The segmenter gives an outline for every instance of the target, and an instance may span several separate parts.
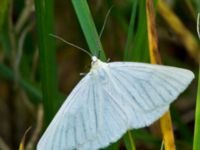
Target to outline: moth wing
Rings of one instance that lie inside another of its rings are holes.
[[[125,120],[125,125],[122,125],[121,119],[123,119],[115,113],[117,112],[111,110],[105,119],[105,125],[101,132],[100,132],[96,138],[85,143],[78,148],[78,150],[88,150],[90,149],[95,150],[100,148],[104,148],[108,146],[108,145],[117,141],[122,137],[122,135],[126,133],[128,129],[129,130],[130,130],[134,128],[139,128],[144,127],[151,124],[151,123],[155,121],[155,118],[158,118],[157,119],[163,115],[169,108],[169,106],[165,106],[151,111],[147,113],[141,112],[143,113],[136,112],[133,114],[129,114],[129,115],[131,118],[132,122],[129,122],[133,125],[129,126],[127,122]]]
[[[100,109],[101,109],[100,105],[101,101],[97,100],[99,96],[96,89],[98,86],[98,84],[95,86],[91,75],[86,75],[78,84],[73,90],[68,97],[61,107],[48,127],[41,138],[37,146],[37,150],[64,150],[62,149],[72,150],[77,148],[77,145],[80,145],[91,139],[95,137],[98,131],[101,126],[101,121],[100,123],[101,118]]]
[[[38,150],[49,149],[49,150],[62,149],[69,149],[67,150],[76,149],[84,150],[93,149],[98,149],[106,146],[113,142],[117,141],[128,129],[144,127],[152,123],[165,113],[168,109],[170,104],[189,84],[194,76],[190,71],[182,69],[170,67],[165,67],[157,65],[153,65],[133,63],[109,63],[107,69],[98,69],[89,75],[88,75],[77,85],[59,111],[43,136],[38,145]]]
[[[102,114],[103,123],[101,129],[98,133],[94,139],[90,140],[83,144],[78,147],[78,149],[82,150],[95,149],[103,148],[107,146],[111,143],[116,142],[128,129],[139,128],[147,126],[151,124],[156,120],[162,116],[169,108],[169,105],[164,106],[160,107],[155,107],[152,109],[144,110],[143,107],[139,108],[135,106],[133,101],[132,98],[127,95],[127,93],[123,93],[124,91],[120,88],[123,88],[118,82],[110,73],[110,70],[103,70],[103,69],[98,71],[99,80],[97,82],[101,83],[100,88],[101,86],[101,92],[102,98],[98,100],[103,100],[102,106],[102,110],[101,114]]]
[[[194,75],[190,70],[179,68],[167,66],[141,63],[121,62],[116,62],[112,63],[108,64],[111,76],[118,87],[120,87],[121,92],[125,97],[131,101],[135,108],[141,110],[141,108],[148,111],[156,108],[168,105],[176,99],[188,86],[191,82],[194,77]]]
[[[100,76],[105,77],[109,80],[105,82],[109,83],[104,87],[104,91],[103,93],[105,101],[105,105],[103,106],[105,115],[104,120],[105,125],[103,130],[98,135],[98,137],[84,144],[79,148],[82,150],[93,149],[97,149],[101,146],[105,147],[111,143],[116,141],[129,129],[137,128],[141,128],[149,125],[161,117],[164,113],[168,111],[170,103],[176,99],[180,93],[184,91],[190,83],[194,77],[194,75],[191,71],[184,69],[173,67],[140,63],[126,63],[117,62],[113,63],[109,63],[108,68],[103,75]],[[102,72],[98,74],[103,74]],[[103,82],[99,80],[99,82]]]

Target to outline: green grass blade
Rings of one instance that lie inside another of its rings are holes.
[[[10,58],[11,54],[11,46],[9,37],[8,24],[8,20],[6,20],[2,26],[3,30],[0,31],[0,39],[1,45],[6,57],[9,58]]]
[[[72,0],[73,5],[77,15],[79,21],[85,37],[90,50],[92,54],[92,55],[99,56],[101,60],[106,60],[106,57],[101,44],[98,33],[97,32],[94,22],[92,18],[92,16],[90,12],[89,7],[86,0]]]
[[[131,19],[129,26],[128,33],[127,41],[125,51],[124,60],[131,61],[146,61],[149,59],[148,52],[147,30],[146,17],[146,5],[145,0],[141,0],[143,1],[139,1],[139,23],[138,21],[137,27],[138,27],[136,31],[135,36],[134,35],[133,29],[135,28],[135,18],[137,10],[136,11],[137,5],[137,1],[133,1],[133,5],[132,9],[136,9],[134,10],[132,10]],[[125,143],[126,146],[128,150],[134,150],[136,149],[135,146],[131,131],[128,131],[124,137]]]
[[[124,60],[126,61],[130,60],[131,55],[132,51],[133,51],[131,46],[134,41],[134,35],[135,21],[137,10],[138,1],[136,0],[132,2],[132,10],[131,17],[128,29],[127,41],[126,42],[124,54]],[[124,136],[123,138],[125,143],[125,145],[127,149],[128,150],[134,150],[136,149],[135,146],[133,138],[131,131],[128,131]]]
[[[138,22],[137,27],[135,35],[133,39],[134,43],[132,41],[131,44],[129,47],[130,48],[129,53],[129,57],[128,55],[127,60],[132,61],[137,61],[148,62],[149,58],[148,46],[147,31],[146,13],[146,1],[145,0],[139,1],[138,6],[139,4],[139,7]]]
[[[4,0],[0,2],[0,46],[2,46],[2,50],[5,52],[5,56],[9,58],[11,55],[11,47],[9,35],[9,31],[8,27],[9,27],[8,19],[9,21],[8,16],[8,0]]]
[[[8,2],[10,1],[6,0],[1,0],[0,3],[0,33],[2,29],[2,26],[5,20],[5,16],[8,8]]]
[[[124,136],[123,138],[125,143],[126,149],[129,150],[136,150],[135,144],[133,139],[133,135],[131,131],[128,131]]]
[[[131,17],[128,29],[128,34],[126,43],[125,48],[124,56],[124,60],[129,60],[129,57],[132,50],[131,47],[132,44],[131,43],[135,42],[133,41],[134,35],[135,21],[137,10],[137,8],[138,0],[137,0],[133,1],[133,2]]]
[[[128,32],[128,25],[127,20],[124,13],[117,7],[113,7],[115,8],[112,10],[112,15],[120,26],[120,27],[125,33]],[[108,0],[106,1],[109,7],[113,6],[114,2],[115,4],[114,0]]]
[[[53,12],[53,0],[35,0],[36,16],[36,20],[38,35],[39,42],[40,60],[41,69],[42,77],[42,84],[43,98],[45,114],[45,119],[47,124],[50,123],[50,122],[57,110],[60,103],[58,100],[57,96],[58,90],[57,84],[56,67],[56,59],[55,43],[54,38],[50,37],[49,34],[54,32],[53,31],[53,23],[54,19]]]
[[[193,0],[195,7],[196,5],[197,13],[200,12],[200,1],[198,0]]]
[[[154,0],[154,5],[156,10],[159,0]]]
[[[200,68],[199,66],[199,70],[198,85],[197,98],[196,102],[196,106],[195,119],[195,124],[194,135],[193,150],[199,150],[200,148],[199,140],[200,138]],[[196,4],[197,12],[200,13],[200,1],[198,0],[194,0],[195,4]]]
[[[199,70],[198,85],[197,98],[196,102],[196,106],[195,119],[195,124],[194,135],[193,150],[199,150],[200,148],[199,140],[200,138],[200,68],[199,66]],[[194,1],[196,2],[197,12],[200,13],[200,1],[198,0]],[[200,31],[198,31],[196,32],[200,32]],[[199,25],[198,23],[197,26]]]
[[[199,144],[200,140],[199,142],[200,138],[200,69],[199,67],[199,72],[198,83],[198,87],[197,96],[196,105],[195,120],[195,126],[194,135],[193,150],[200,150],[200,142]]]
[[[139,7],[139,18],[138,16],[139,20],[138,27],[135,38],[135,42],[133,48],[135,52],[133,53],[133,57],[132,59],[136,61],[142,61],[146,62],[149,61],[149,57],[148,44],[147,27],[146,10],[146,0],[142,0],[141,2],[140,0]]]

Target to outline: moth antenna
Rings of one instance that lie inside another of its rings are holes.
[[[100,39],[102,35],[104,30],[109,16],[112,9],[113,9],[114,5],[112,5],[108,11],[105,18],[104,22],[99,35],[99,37]]]
[[[51,36],[69,45],[82,51],[89,55],[91,57],[93,56],[86,50],[72,43],[65,40],[61,37],[53,34],[48,34]]]
[[[197,20],[197,33],[200,40],[200,13],[198,13]]]

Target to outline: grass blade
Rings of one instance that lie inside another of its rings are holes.
[[[137,11],[137,7],[138,1],[136,0],[134,1],[133,2],[131,17],[130,22],[128,29],[128,34],[126,43],[125,48],[124,56],[124,60],[129,60],[129,56],[131,56],[131,50],[132,52],[131,47],[131,43],[135,42],[133,40],[134,35],[135,21]]]
[[[149,45],[150,59],[152,64],[161,64],[161,60],[160,55],[158,50],[157,35],[156,31],[155,22],[154,8],[153,1],[151,0],[146,0],[147,18],[148,37]],[[163,116],[161,117],[160,122],[163,135],[165,149],[168,150],[173,150],[177,149],[175,147],[174,137],[172,128],[172,124],[170,112],[168,112]]]
[[[19,150],[25,150],[25,143],[26,137],[28,133],[31,129],[31,127],[29,127],[25,132],[22,138],[19,146]]]
[[[133,38],[134,40],[134,35],[135,21],[137,10],[138,1],[136,0],[132,2],[132,8],[131,17],[128,29],[127,41],[126,42],[124,56],[124,60],[127,61],[129,60],[132,52],[131,46],[133,46],[130,44],[134,42]],[[131,131],[127,131],[127,132],[124,136],[123,138],[125,143],[125,145],[127,149],[128,150],[134,150],[136,149],[135,146]]]
[[[11,46],[9,34],[9,19],[6,18],[9,18],[9,13],[8,13],[9,11],[7,10],[5,13],[5,10],[1,10],[0,10],[0,38],[1,45],[6,56],[8,59],[11,55]],[[2,5],[3,1],[1,2],[0,1],[0,8],[1,9],[2,9],[2,7],[5,7],[3,6],[1,6]],[[4,5],[5,5],[6,1],[4,3],[3,5]],[[4,8],[5,9],[8,9],[8,7],[8,6],[7,7],[7,8]],[[6,5],[9,5],[7,4],[6,4]]]
[[[200,1],[198,0],[192,0],[194,4],[196,7],[197,12],[200,12]]]
[[[172,123],[171,119],[171,115],[170,112],[165,113],[167,114],[163,114],[165,115],[161,117],[160,122],[163,135],[164,145],[165,149],[168,150],[176,150],[174,138],[173,131]]]
[[[199,150],[200,148],[199,140],[200,138],[200,68],[199,66],[199,70],[198,85],[197,98],[196,102],[196,106],[195,119],[195,124],[194,137],[193,150]],[[199,31],[200,23],[199,25],[200,20],[200,13],[198,14],[197,23],[197,32],[200,40],[200,34],[199,36],[200,30]]]
[[[0,3],[0,33],[2,29],[2,26],[5,20],[5,16],[8,8],[8,2],[10,1],[6,0],[1,0]]]
[[[94,55],[98,57],[99,55],[101,60],[106,60],[106,57],[101,44],[98,33],[97,32],[94,22],[92,18],[92,16],[90,12],[89,7],[86,0],[72,0],[73,5],[77,15],[79,21],[85,37],[90,50],[93,56]]]
[[[42,74],[42,82],[43,98],[45,114],[45,119],[47,124],[50,122],[54,115],[60,103],[57,99],[58,88],[57,87],[56,65],[56,63],[55,56],[56,58],[55,45],[54,38],[50,37],[49,34],[54,32],[53,31],[53,17],[54,19],[53,12],[53,0],[35,0],[36,16],[36,20],[38,35],[39,43],[40,59]]]
[[[127,131],[127,132],[124,136],[123,138],[125,143],[126,149],[129,150],[136,150],[135,144],[133,139],[133,135],[131,131]]]
[[[139,12],[137,28],[134,39],[134,42],[131,47],[132,49],[132,50],[128,59],[130,61],[137,61],[148,62],[149,58],[148,44],[147,31],[146,14],[146,9],[145,0],[141,0],[143,1],[139,1]]]
[[[200,114],[200,73],[199,71],[198,83],[198,87],[197,98],[196,105],[195,120],[195,124],[194,137],[193,150],[199,150],[200,148],[199,140],[200,138],[200,116],[199,118]],[[200,72],[200,67],[199,70]]]
[[[161,64],[161,60],[160,55],[158,49],[158,42],[156,30],[155,23],[154,6],[152,1],[150,0],[146,0],[146,6],[147,12],[146,10],[147,16],[147,22],[148,36],[149,48],[150,58],[150,62],[153,64]]]
[[[199,49],[199,45],[192,33],[188,30],[184,24],[178,17],[170,8],[165,1],[159,1],[158,5],[158,9],[159,13],[167,23],[176,33],[180,38],[179,38],[180,40],[179,41],[183,44],[190,55],[198,64],[200,59]]]

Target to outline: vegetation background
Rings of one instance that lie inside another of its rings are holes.
[[[32,127],[26,135],[26,142],[21,143],[23,150],[23,145],[27,150],[35,149],[35,146],[43,130],[48,124],[59,107],[73,88],[82,77],[80,73],[89,71],[91,59],[84,53],[66,44],[51,37],[49,34],[53,33],[83,48],[90,50],[92,54],[99,54],[102,60],[109,58],[113,61],[130,61],[149,62],[148,40],[146,10],[146,0],[81,0],[58,0],[54,2],[51,0],[0,0],[0,150],[13,150],[18,149],[23,136],[30,126]],[[198,81],[198,75],[200,56],[200,43],[196,31],[197,13],[200,12],[200,0],[154,0],[156,20],[156,27],[158,38],[158,44],[163,64],[191,69],[197,76],[188,89],[171,105],[171,113],[174,130],[176,148],[180,150],[198,150],[198,142],[193,143],[195,120],[195,111],[196,103]],[[162,141],[162,135],[160,129],[159,121],[148,128],[130,131],[119,141],[107,148],[108,150],[126,149],[153,150],[160,149]],[[100,33],[107,13],[113,5],[113,8],[109,16],[103,33],[100,40],[97,33]],[[198,129],[195,136],[197,142],[200,136]],[[196,120],[200,117],[196,111]],[[196,129],[200,128],[197,122]]]

